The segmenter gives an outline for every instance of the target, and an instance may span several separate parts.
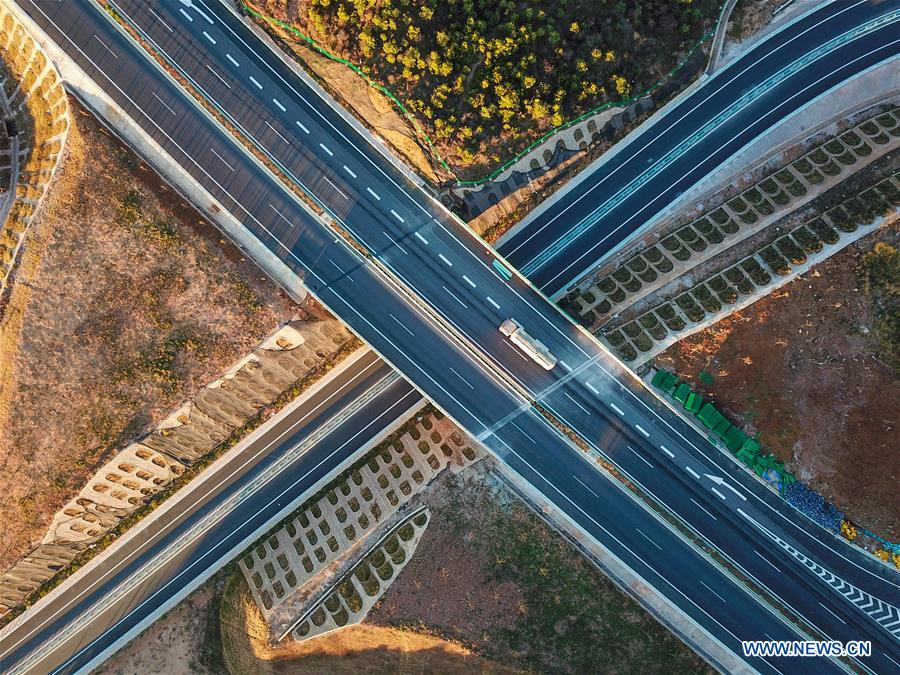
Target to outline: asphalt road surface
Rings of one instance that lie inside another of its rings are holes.
[[[875,672],[890,672],[900,661],[897,575],[793,512],[648,392],[617,362],[516,275],[508,284],[493,271],[494,254],[413,184],[348,121],[319,97],[222,5],[211,2],[118,2],[120,14],[260,152],[318,201],[328,214],[372,254],[363,258],[303,209],[287,190],[157,68],[94,7],[85,3],[22,3],[22,7],[179,163],[305,280],[308,287],[426,395],[686,613],[738,654],[740,640],[791,635],[791,631],[776,617],[587,462],[530,404],[537,400],[752,577],[803,616],[824,635],[841,640],[872,639],[875,652],[861,663]],[[894,55],[896,2],[840,4],[862,37],[844,42],[825,57],[838,71],[850,62],[870,65]],[[551,348],[561,364],[549,373],[529,362],[497,332],[497,325],[511,315]],[[750,665],[763,673],[835,669],[831,662],[750,659]],[[0,658],[16,664],[39,647],[2,636]],[[64,669],[88,662],[78,651]]]

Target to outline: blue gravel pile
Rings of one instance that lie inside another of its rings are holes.
[[[800,482],[797,482],[783,487],[783,497],[795,508],[803,513],[822,526],[835,531],[840,531],[840,524],[844,518],[844,514],[817,492]]]

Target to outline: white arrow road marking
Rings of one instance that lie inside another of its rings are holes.
[[[729,490],[744,501],[747,501],[747,498],[743,495],[736,489],[725,481],[723,477],[716,476],[709,474],[704,474],[708,479],[716,485],[723,487]]]

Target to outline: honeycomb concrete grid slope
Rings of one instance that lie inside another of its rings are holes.
[[[271,335],[247,357],[174,413],[146,437],[126,447],[100,468],[79,493],[56,513],[41,544],[0,578],[0,615],[15,606],[87,546],[96,541],[126,517],[181,475],[187,466],[204,456],[253,415],[351,339],[351,335],[337,320],[289,323]]]
[[[352,550],[392,516],[449,465],[462,467],[479,459],[484,453],[468,444],[463,435],[449,420],[431,414],[415,421],[393,442],[384,444],[371,453],[366,461],[316,502],[302,511],[245,553],[239,564],[257,604],[275,633],[293,623],[302,611],[297,605],[305,604],[308,587],[322,580],[315,578],[322,573],[333,572]]]

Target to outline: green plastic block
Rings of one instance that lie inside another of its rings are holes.
[[[731,423],[723,418],[714,426],[713,431],[720,439],[724,440],[726,434],[732,427]]]
[[[684,404],[686,410],[693,413],[697,413],[700,409],[703,403],[703,397],[695,392],[691,392],[688,396]]]
[[[651,384],[655,387],[659,389],[663,389],[666,378],[669,373],[663,370],[657,370],[652,377]]]
[[[759,442],[755,439],[751,438],[747,438],[743,443],[739,451],[748,453],[753,456],[758,455],[761,446]]]
[[[685,403],[688,395],[692,393],[689,385],[685,383],[680,383],[675,390],[673,397],[675,400],[681,403]]]
[[[715,410],[713,414],[711,415],[709,420],[708,427],[714,430],[718,427],[725,418],[722,415],[718,410]]]
[[[723,439],[728,449],[732,452],[737,452],[743,445],[747,438],[746,434],[742,430],[735,426],[732,426],[724,435]]]
[[[715,424],[710,424],[710,420],[717,411],[715,407],[706,401],[702,406],[697,415],[698,419],[708,428],[712,428]]]

